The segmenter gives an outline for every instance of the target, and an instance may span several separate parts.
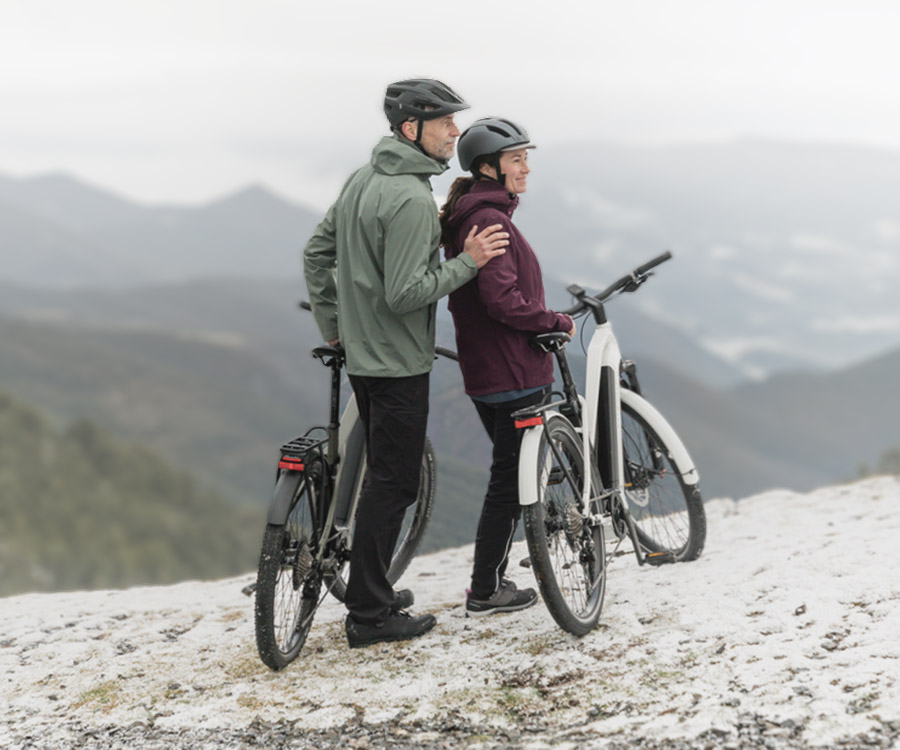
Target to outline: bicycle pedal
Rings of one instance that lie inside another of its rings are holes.
[[[526,557],[521,559],[519,563],[520,567],[529,568],[533,567],[532,566],[532,565],[530,557]]]
[[[243,594],[249,597],[253,595],[256,591],[257,587],[257,581],[247,585],[241,589]]]
[[[648,553],[645,557],[645,563],[655,566],[658,566],[671,563],[675,563],[677,559],[674,553],[670,551],[664,551],[662,552],[658,552]]]

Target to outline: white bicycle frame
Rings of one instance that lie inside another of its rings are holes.
[[[594,452],[600,429],[609,437],[609,486],[603,488],[604,492],[622,495],[624,491],[624,474],[621,403],[625,403],[646,421],[656,432],[670,451],[670,461],[687,485],[696,485],[699,480],[699,475],[687,450],[671,426],[657,410],[637,393],[621,387],[620,380],[621,354],[610,324],[606,322],[595,326],[587,352],[586,385],[586,397],[579,394],[584,428],[575,428],[581,435],[586,463],[596,466],[599,456]],[[533,470],[524,468],[538,466],[540,442],[544,428],[544,423],[525,428],[520,450],[519,495],[521,505],[531,505],[540,500]],[[591,499],[591,477],[593,472],[585,471],[582,491],[583,507],[587,508]],[[543,415],[545,422],[559,413],[548,409]]]

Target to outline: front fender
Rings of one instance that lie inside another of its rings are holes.
[[[620,395],[621,401],[642,417],[655,431],[669,452],[673,464],[687,485],[696,485],[699,481],[699,474],[685,446],[669,423],[660,412],[640,395],[626,389],[622,389]]]

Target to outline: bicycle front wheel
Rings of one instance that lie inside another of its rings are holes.
[[[420,472],[420,482],[416,501],[406,509],[401,529],[396,542],[387,576],[389,582],[394,585],[406,570],[414,556],[423,538],[432,514],[436,489],[436,463],[434,449],[430,439],[426,437]],[[335,578],[331,593],[340,601],[344,601],[349,574],[349,564],[345,564]],[[352,549],[352,537],[356,519],[351,527],[349,543]]]
[[[288,516],[284,525],[268,524],[264,536],[258,571],[255,606],[255,626],[258,651],[263,662],[273,670],[283,669],[295,659],[305,643],[319,599],[322,577],[316,560],[320,530],[316,528],[317,491],[314,481],[305,475],[299,481]],[[285,473],[278,482],[292,481],[289,473]]]
[[[538,450],[537,466],[520,466],[520,471],[534,472],[538,490],[536,503],[524,506],[524,526],[532,566],[544,601],[553,618],[562,629],[577,636],[583,636],[595,627],[600,615],[606,588],[606,575],[602,526],[589,523],[588,512],[582,502],[582,488],[585,469],[581,440],[568,420],[561,417],[551,417],[545,425]]]
[[[638,539],[645,552],[671,552],[677,561],[692,561],[701,554],[706,539],[706,518],[698,486],[685,484],[681,470],[673,462],[672,453],[649,423],[627,404],[621,403],[625,490],[624,494],[629,512],[635,524]]]

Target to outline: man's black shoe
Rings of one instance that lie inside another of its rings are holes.
[[[391,611],[386,620],[381,625],[373,625],[358,623],[348,614],[345,621],[345,629],[350,648],[358,648],[382,642],[401,641],[418,637],[432,629],[436,623],[436,618],[430,614],[415,616],[403,611]]]
[[[414,593],[409,589],[404,589],[395,591],[395,599],[390,608],[393,611],[405,610],[410,608],[414,603]]]

